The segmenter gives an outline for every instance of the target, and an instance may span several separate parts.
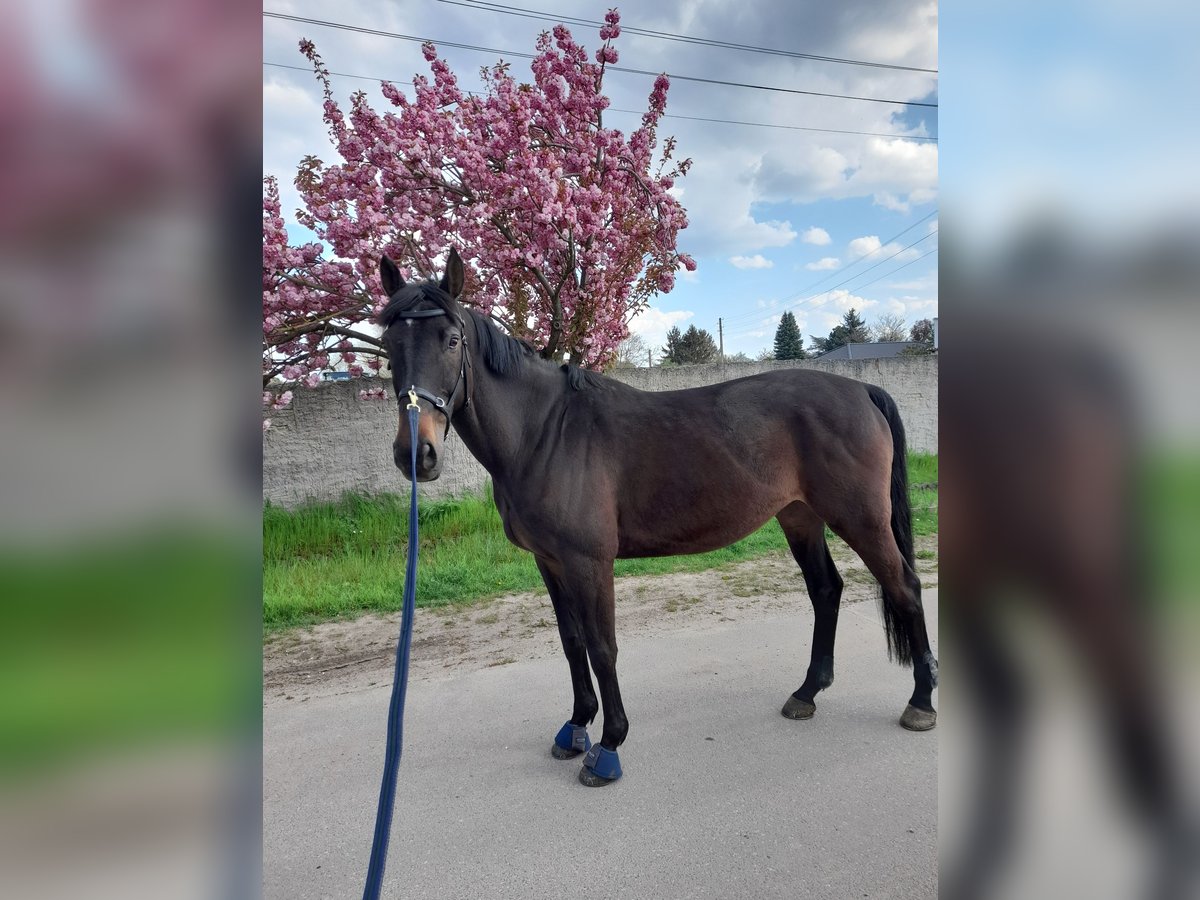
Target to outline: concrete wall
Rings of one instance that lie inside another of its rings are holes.
[[[263,498],[277,505],[293,507],[309,500],[335,500],[345,493],[407,492],[407,484],[393,464],[391,446],[397,427],[397,403],[359,400],[358,390],[384,383],[390,395],[390,385],[375,379],[324,383],[314,390],[298,389],[289,408],[269,414],[272,424],[263,439]],[[910,449],[937,453],[938,360],[933,356],[873,360],[797,361],[618,370],[614,377],[637,388],[654,391],[684,389],[781,368],[801,367],[820,369],[881,386],[894,397],[904,420]],[[420,488],[425,497],[455,496],[482,488],[486,474],[451,430],[444,449],[446,455],[441,478]]]

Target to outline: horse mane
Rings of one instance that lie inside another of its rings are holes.
[[[392,297],[376,318],[378,323],[386,329],[406,312],[412,310],[422,301],[428,301],[458,320],[464,311],[474,322],[480,354],[489,370],[502,377],[515,377],[528,365],[554,365],[539,358],[531,344],[503,332],[490,317],[467,307],[461,307],[433,280],[407,284]],[[571,389],[578,391],[587,388],[602,388],[610,383],[597,373],[571,364],[562,364],[561,368]]]
[[[554,365],[540,358],[530,343],[504,333],[490,317],[470,309],[466,310],[476,323],[476,330],[480,351],[487,365],[495,374],[505,377],[518,375],[526,365]],[[559,367],[565,373],[569,388],[578,391],[587,388],[603,388],[608,382],[599,374],[571,364],[563,364]]]

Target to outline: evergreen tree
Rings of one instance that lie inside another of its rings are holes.
[[[850,343],[866,343],[871,341],[870,329],[854,308],[850,308],[843,317],[843,321],[832,329],[827,337],[823,338],[812,336],[813,347],[821,353],[825,353]]]
[[[678,327],[674,327],[667,333],[667,344],[662,350],[664,363],[676,365],[699,364],[713,361],[718,353],[716,344],[711,334],[707,330],[697,329],[693,324],[687,331],[681,334]]]
[[[803,346],[803,340],[793,313],[789,311],[783,313],[775,334],[774,343],[774,358],[778,360],[805,359],[806,355]]]
[[[718,350],[712,335],[707,330],[697,329],[693,324],[683,335],[680,347],[678,363],[683,364],[698,364],[711,362],[718,356]]]
[[[678,365],[679,361],[678,357],[682,340],[682,334],[679,328],[676,326],[670,329],[666,336],[667,344],[660,349],[661,362],[671,365]]]

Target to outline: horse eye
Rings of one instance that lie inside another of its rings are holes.
[[[452,335],[449,340],[449,348],[452,349],[456,348],[458,346],[460,339],[457,335]]]

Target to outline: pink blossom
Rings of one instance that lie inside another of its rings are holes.
[[[289,390],[280,394],[278,398],[273,402],[272,407],[277,410],[282,409],[289,405],[293,397],[293,392]]]
[[[629,135],[605,126],[600,115],[610,104],[602,92],[605,65],[616,61],[620,16],[614,8],[605,15],[600,47],[590,56],[561,24],[538,38],[532,85],[525,89],[503,63],[484,70],[485,94],[465,95],[432,44],[421,47],[430,75],[417,75],[407,95],[394,84],[382,85],[388,110],[376,112],[363,92],[352,94],[345,110],[332,93],[331,76],[311,41],[300,44],[324,93],[323,114],[336,162],[307,158],[300,163],[295,181],[302,205],[296,220],[316,233],[318,242],[290,246],[274,179],[263,180],[263,379],[281,378],[314,388],[334,352],[356,373],[381,370],[380,340],[363,327],[384,302],[377,272],[379,254],[388,252],[408,279],[434,274],[450,245],[456,247],[470,266],[464,301],[503,320],[515,335],[535,341],[548,357],[568,352],[589,367],[604,365],[627,332],[625,322],[657,293],[672,289],[676,268],[695,270],[695,261],[675,248],[679,233],[687,225],[686,211],[667,191],[689,170],[690,159],[676,159],[673,137],[658,145],[657,127],[665,109],[669,83],[664,75],[656,79],[640,128]],[[561,315],[561,336],[552,347],[550,323]],[[522,316],[509,315],[519,296]]]

